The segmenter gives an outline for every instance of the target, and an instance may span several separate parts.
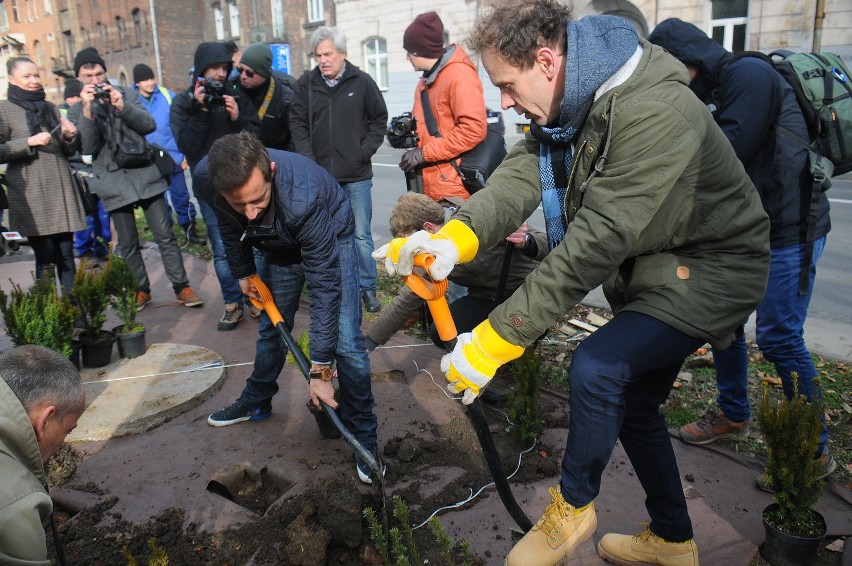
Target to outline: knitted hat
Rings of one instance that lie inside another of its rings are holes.
[[[75,76],[79,76],[79,69],[86,64],[98,64],[102,66],[105,72],[106,70],[106,66],[105,62],[94,47],[86,47],[77,53],[74,60],[74,70]]]
[[[271,76],[272,70],[272,57],[271,50],[268,44],[264,42],[254,43],[244,50],[240,59],[240,64],[244,64],[248,66],[257,73],[262,76],[267,78]]]
[[[141,63],[134,66],[133,71],[133,82],[136,83],[150,79],[154,79],[155,77],[153,70],[147,65],[143,63]]]
[[[65,83],[64,91],[63,96],[64,99],[79,96],[82,90],[83,85],[79,80],[75,79],[68,79]]]
[[[406,29],[404,33],[403,48],[412,55],[433,59],[440,58],[444,51],[444,26],[438,14],[433,11],[418,15],[415,19]]]

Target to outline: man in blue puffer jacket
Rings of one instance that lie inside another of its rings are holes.
[[[794,390],[794,376],[798,376],[798,391],[810,400],[821,395],[815,383],[817,371],[803,338],[804,325],[816,275],[816,264],[823,251],[830,228],[829,205],[824,185],[815,189],[808,162],[808,133],[805,121],[792,88],[770,63],[759,57],[733,55],[691,23],[672,18],[659,23],[647,40],[661,46],[686,65],[691,77],[690,88],[710,109],[716,122],[729,140],[755,186],[770,220],[770,267],[767,291],[756,312],[756,339],[764,357],[775,365],[786,395],[792,397]],[[729,348],[713,351],[719,392],[717,407],[698,420],[679,428],[679,437],[687,443],[701,445],[740,435],[747,430],[750,413],[748,394],[748,358],[745,338],[741,330]],[[828,430],[823,424],[818,458],[823,478],[835,470],[836,464],[828,449]],[[809,239],[809,217],[812,201],[815,214]],[[758,487],[768,490],[764,474],[758,478]]]
[[[268,286],[288,328],[292,329],[302,289],[306,281],[310,299],[310,399],[316,407],[319,399],[336,409],[331,364],[335,361],[340,387],[341,420],[366,450],[375,451],[377,443],[377,420],[373,410],[370,364],[361,330],[361,309],[353,214],[346,193],[327,171],[309,159],[293,153],[265,148],[255,135],[243,132],[222,137],[213,144],[207,156],[196,166],[193,180],[198,196],[214,207],[233,276],[238,279],[242,292],[250,296],[255,292],[246,278],[256,273],[252,247],[264,252],[261,278]],[[261,315],[254,368],[238,401],[208,417],[210,426],[224,426],[271,416],[271,399],[278,390],[276,381],[285,361],[286,348],[266,313]],[[361,481],[372,484],[367,467],[359,460],[355,468]]]

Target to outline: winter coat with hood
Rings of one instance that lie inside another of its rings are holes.
[[[486,138],[487,122],[482,83],[475,68],[465,52],[460,46],[452,45],[446,50],[433,69],[427,71],[417,84],[414,95],[414,104],[412,113],[417,119],[420,142],[418,146],[422,148],[426,165],[422,169],[424,194],[437,201],[446,197],[456,197],[467,199],[470,195],[464,187],[461,177],[451,163],[464,153],[474,148]],[[428,130],[421,97],[424,90],[428,93],[429,103],[441,137],[433,137]]]
[[[289,75],[275,71],[269,79],[257,88],[248,89],[240,84],[239,91],[250,103],[253,111],[260,121],[261,137],[265,147],[289,151],[293,150],[289,126],[289,113],[295,85],[295,79]],[[262,118],[259,115],[269,89],[273,84],[269,81],[274,81],[274,87],[270,101]]]
[[[197,47],[194,58],[195,76],[191,87],[177,95],[171,106],[170,120],[171,128],[179,149],[185,156],[191,170],[206,155],[215,141],[224,136],[244,130],[260,135],[260,124],[250,103],[242,97],[233,85],[225,82],[226,94],[236,97],[239,118],[233,122],[223,107],[218,107],[206,109],[193,95],[197,78],[204,77],[204,73],[210,66],[221,63],[228,63],[228,73],[232,66],[230,55],[223,44],[216,42],[205,42]]]
[[[84,117],[81,102],[75,103],[69,110],[68,117],[78,128],[81,138],[81,155],[93,155],[92,172],[95,177],[97,192],[106,210],[110,211],[161,195],[168,189],[168,185],[154,164],[130,169],[117,167],[112,147],[120,141],[143,145],[147,144],[144,136],[155,130],[156,124],[153,117],[144,107],[135,90],[112,86],[124,96],[124,108],[119,114],[112,105],[96,101],[92,103],[92,118]]]
[[[295,151],[312,159],[327,170],[340,184],[365,180],[373,177],[371,159],[383,142],[387,127],[388,115],[384,99],[373,79],[346,59],[344,74],[334,88],[327,85],[318,67],[306,72],[299,78],[290,109],[290,130]]]
[[[0,163],[7,163],[6,175],[8,191],[10,229],[21,232],[24,236],[44,236],[81,230],[86,227],[84,211],[67,160],[79,146],[79,134],[69,140],[61,133],[53,137],[48,145],[39,147],[29,147],[26,140],[32,135],[27,120],[27,111],[10,101],[4,99],[0,104]],[[60,112],[52,103],[47,103],[50,112],[54,114],[58,124]]]
[[[788,247],[805,243],[812,185],[809,173],[807,144],[808,136],[806,124],[792,88],[780,74],[765,60],[751,56],[736,57],[692,24],[673,18],[661,22],[649,37],[649,41],[662,47],[683,63],[696,68],[697,74],[689,86],[710,108],[715,120],[731,143],[755,186],[770,220],[770,242],[772,248]],[[822,238],[830,229],[829,204],[826,194],[821,193],[815,238]]]
[[[177,165],[181,164],[184,158],[183,154],[179,151],[170,124],[170,115],[171,105],[176,97],[175,92],[157,84],[149,100],[140,94],[138,86],[134,86],[140,100],[144,106],[155,119],[156,129],[145,137],[150,143],[154,143],[167,150]]]
[[[354,234],[354,220],[347,195],[328,172],[309,159],[294,153],[269,149],[269,156],[275,167],[272,183],[272,201],[265,214],[251,223],[242,215],[233,210],[224,198],[214,192],[208,179],[206,158],[199,163],[193,173],[193,186],[204,188],[197,196],[215,208],[219,226],[232,274],[238,280],[254,274],[256,270],[252,246],[264,252],[265,260],[277,265],[302,264],[310,298],[310,359],[319,362],[332,362],[336,351],[341,287],[338,240]],[[262,234],[252,238],[243,236],[250,224]]]
[[[602,284],[613,311],[629,310],[649,315],[684,333],[723,348],[731,342],[735,328],[754,310],[764,294],[768,270],[768,221],[757,194],[731,146],[701,102],[689,91],[686,68],[663,50],[640,39],[641,56],[629,62],[599,88],[577,136],[564,204],[566,235],[511,297],[493,311],[488,319],[501,337],[513,344],[528,346],[595,287]],[[535,211],[542,200],[540,173],[539,142],[530,134],[512,148],[507,157],[488,180],[486,189],[473,195],[455,216],[473,229],[482,250],[494,245]],[[582,65],[599,65],[599,58],[608,56],[604,49],[594,49],[575,55]],[[590,176],[606,147],[607,158],[601,174]]]
[[[0,475],[3,479],[0,483],[0,564],[11,566],[48,566],[52,563],[47,558],[46,537],[43,523],[49,519],[53,509],[38,445],[33,427],[21,402],[5,382],[0,378]]]

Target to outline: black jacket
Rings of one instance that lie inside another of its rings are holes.
[[[290,131],[296,152],[313,159],[327,170],[340,183],[354,182],[372,178],[371,158],[382,144],[387,127],[388,113],[383,97],[373,79],[347,60],[343,77],[335,87],[328,87],[318,68],[305,72],[298,81],[290,112]]]
[[[682,62],[696,68],[698,73],[689,86],[709,107],[715,120],[731,143],[758,191],[764,208],[770,219],[770,244],[773,249],[805,243],[812,182],[807,165],[808,152],[804,140],[808,140],[806,124],[792,88],[768,62],[756,57],[736,57],[693,25],[673,18],[661,22],[647,39],[661,46]],[[824,192],[820,198],[819,214],[814,238],[820,238],[830,231],[829,204]]]
[[[245,130],[260,134],[260,123],[249,102],[239,95],[239,91],[231,83],[226,83],[226,93],[237,98],[239,113],[237,121],[232,121],[223,107],[216,107],[204,112],[203,107],[194,97],[194,81],[193,86],[177,95],[171,105],[170,118],[170,125],[179,150],[185,155],[188,164],[191,169],[206,155],[214,142],[223,136]],[[200,44],[196,50],[194,60],[195,77],[203,77],[206,69],[213,64],[227,62],[230,70],[230,55],[221,43],[209,42]]]
[[[194,168],[193,185],[197,197],[203,199],[215,209],[222,238],[233,276],[239,280],[256,272],[252,246],[266,253],[266,260],[281,265],[302,264],[310,297],[310,358],[316,362],[331,361],[336,349],[341,283],[337,241],[354,234],[354,220],[347,196],[340,186],[326,171],[310,160],[294,153],[268,149],[270,158],[276,165],[272,186],[274,206],[260,219],[252,223],[232,209],[224,199],[213,193],[208,182],[206,157]],[[263,236],[242,238],[251,223],[251,227],[268,226]]]
[[[269,80],[257,89],[247,89],[240,84],[239,90],[241,94],[250,104],[255,115],[260,120],[261,138],[265,146],[269,148],[291,151],[293,150],[289,125],[289,113],[295,85],[295,80],[292,76],[275,73],[270,80],[274,80],[274,89],[269,103],[262,119],[258,114],[264,102],[270,84]]]

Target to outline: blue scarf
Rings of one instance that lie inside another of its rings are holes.
[[[542,191],[542,203],[550,249],[554,249],[564,239],[566,230],[564,205],[573,155],[573,146],[594,100],[594,95],[600,86],[628,61],[638,47],[638,36],[630,23],[616,16],[588,16],[577,21],[571,20],[567,22],[565,77],[564,95],[560,107],[560,116],[557,124],[541,126],[531,122],[531,133],[540,143],[540,172]]]

